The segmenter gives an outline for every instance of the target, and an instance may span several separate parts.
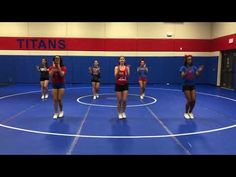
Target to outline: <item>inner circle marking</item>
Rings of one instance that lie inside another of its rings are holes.
[[[100,104],[90,103],[82,102],[81,99],[89,97],[91,97],[94,95],[84,95],[86,96],[82,96],[77,99],[77,102],[84,105],[91,106],[106,107],[114,107],[114,108],[118,106],[115,105],[108,105]],[[151,105],[157,102],[157,99],[153,97],[149,96],[144,96],[147,98],[149,98],[153,100],[152,102],[143,104],[133,105],[127,105],[127,107],[135,107],[146,106]],[[115,95],[112,93],[104,93],[102,94],[98,94],[101,95]],[[135,94],[128,94],[134,96],[138,96],[138,97],[141,95]]]

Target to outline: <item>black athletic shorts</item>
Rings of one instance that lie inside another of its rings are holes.
[[[125,91],[129,89],[129,87],[128,83],[124,85],[120,85],[116,84],[115,86],[115,90],[116,92],[120,92]]]
[[[60,89],[65,88],[65,84],[63,83],[52,83],[52,88],[55,89]]]
[[[50,80],[49,79],[49,77],[40,77],[40,81]]]
[[[183,93],[185,90],[189,90],[190,91],[195,90],[195,86],[193,85],[183,85],[182,89]]]
[[[100,82],[100,77],[95,75],[93,77],[92,75],[91,82]]]

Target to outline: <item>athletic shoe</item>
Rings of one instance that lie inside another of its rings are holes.
[[[184,113],[185,120],[186,119],[190,119],[190,117],[188,113]]]
[[[143,94],[142,96],[141,94],[140,99],[144,99]]]
[[[53,119],[57,119],[58,117],[58,113],[54,113]]]
[[[48,94],[46,94],[45,97],[46,100],[48,98]]]
[[[97,93],[96,98],[99,98],[99,95]]]
[[[192,119],[194,119],[194,117],[193,113],[188,113],[189,117]]]
[[[45,98],[43,94],[41,97],[42,100]]]
[[[61,110],[58,117],[61,118],[64,116],[64,112],[62,111]]]
[[[118,113],[118,117],[119,119],[123,119],[122,113]]]
[[[126,118],[126,114],[124,113],[122,113],[123,120],[124,119]]]
[[[96,95],[94,95],[93,97],[94,101],[96,99]]]

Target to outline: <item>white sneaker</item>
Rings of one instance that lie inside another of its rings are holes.
[[[189,117],[192,119],[194,119],[194,117],[193,113],[188,113]]]
[[[190,119],[190,117],[188,113],[184,113],[185,120],[186,119]]]
[[[58,117],[58,113],[54,113],[53,119],[57,119]]]
[[[64,116],[64,112],[62,111],[61,110],[58,117],[61,118]]]
[[[142,96],[141,94],[140,99],[144,99],[143,94]]]
[[[95,94],[93,97],[94,101],[96,98]]]
[[[118,117],[119,119],[123,119],[122,113],[118,113]]]
[[[96,98],[99,98],[99,95],[97,93]]]
[[[45,97],[46,100],[48,98],[48,94],[46,94]]]
[[[45,98],[43,94],[41,97],[41,99],[44,99]]]
[[[124,119],[126,118],[126,114],[124,113],[122,113],[123,120]]]

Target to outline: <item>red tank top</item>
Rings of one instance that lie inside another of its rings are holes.
[[[53,84],[60,83],[65,83],[65,76],[60,76],[59,72],[54,72],[54,74],[52,76],[52,82]],[[62,66],[61,69],[63,71],[66,73],[67,69],[65,66]],[[50,72],[53,68],[53,67],[52,65],[49,69]]]
[[[128,83],[128,69],[126,65],[124,70],[121,70],[119,66],[118,67],[118,73],[116,77],[116,84],[120,85],[124,85]]]

